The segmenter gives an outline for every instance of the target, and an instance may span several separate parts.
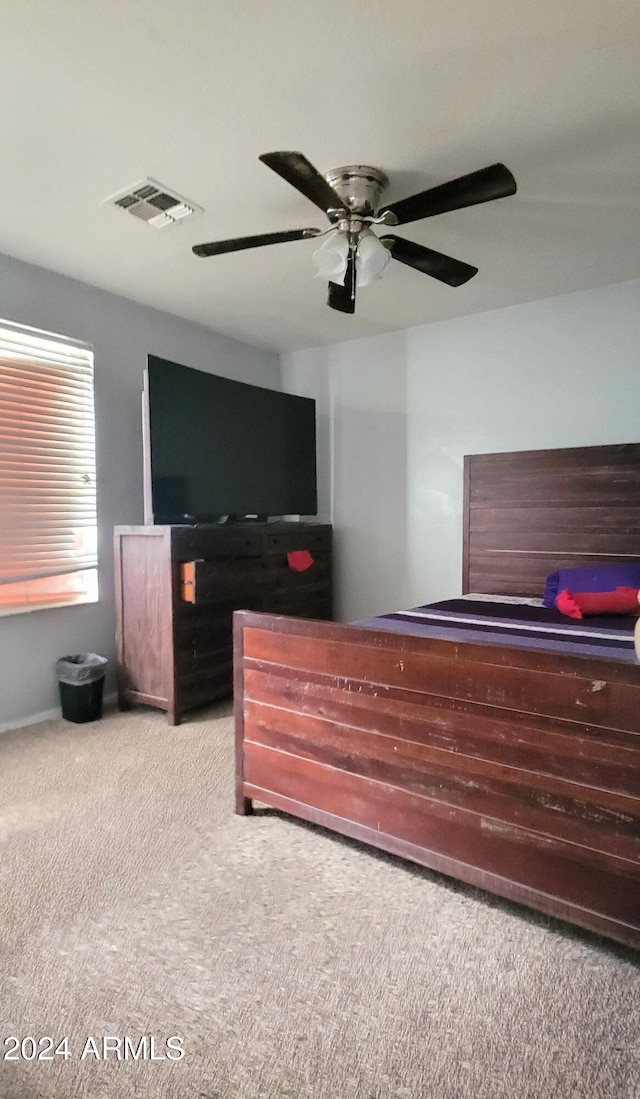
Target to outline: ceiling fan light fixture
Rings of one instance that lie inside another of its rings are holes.
[[[369,285],[380,277],[392,257],[391,253],[373,232],[369,229],[363,229],[359,237],[357,251],[357,287],[365,287]]]
[[[335,282],[344,282],[348,262],[349,248],[349,235],[341,229],[326,235],[324,242],[312,253],[312,258],[316,271],[315,278],[328,279]]]

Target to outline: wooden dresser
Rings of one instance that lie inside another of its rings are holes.
[[[169,722],[176,725],[185,711],[232,693],[232,614],[235,609],[252,609],[316,619],[331,619],[331,526],[291,522],[253,524],[176,526],[123,526],[115,528],[116,636],[118,668],[118,703],[123,710],[138,702],[166,710]],[[306,549],[314,562],[302,572],[290,567],[288,553]]]

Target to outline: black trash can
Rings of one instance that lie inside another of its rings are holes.
[[[56,662],[55,668],[58,681],[63,719],[73,722],[81,723],[100,719],[102,714],[102,701],[107,659],[95,653],[67,655]]]

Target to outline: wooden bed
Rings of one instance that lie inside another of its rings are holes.
[[[632,946],[640,948],[640,665],[587,656],[571,656],[504,645],[435,640],[333,623],[323,623],[241,611],[235,614],[234,658],[237,779],[236,812],[249,813],[255,800]],[[541,596],[546,576],[558,568],[606,560],[640,560],[640,444],[476,456],[464,459],[464,591]]]

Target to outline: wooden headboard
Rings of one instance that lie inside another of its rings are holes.
[[[640,443],[464,456],[463,592],[542,595],[546,576],[559,568],[583,566],[600,561],[640,560]]]

